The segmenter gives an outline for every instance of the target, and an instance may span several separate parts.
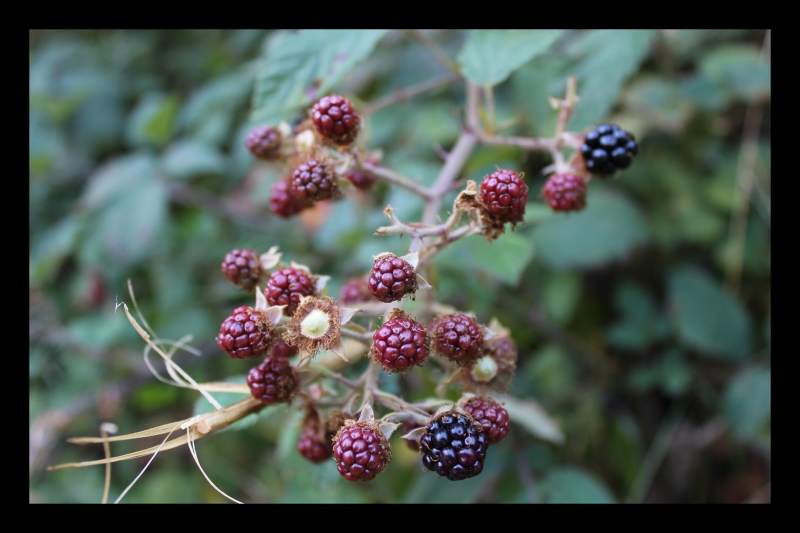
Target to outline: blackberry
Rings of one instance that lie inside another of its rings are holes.
[[[297,448],[299,453],[305,458],[311,462],[317,464],[324,462],[333,455],[332,446],[332,439],[334,435],[323,427],[316,412],[312,412],[305,420],[302,433],[298,441]]]
[[[462,314],[445,315],[437,319],[431,324],[431,329],[437,351],[452,361],[460,365],[465,365],[474,361],[481,353],[483,346],[483,335],[479,326],[466,315]]]
[[[404,435],[420,427],[419,425],[411,421],[404,421],[402,429],[402,434]],[[408,448],[416,452],[420,451],[419,441],[404,439],[408,447]]]
[[[420,324],[403,313],[395,311],[391,317],[374,333],[371,353],[376,363],[381,364],[386,371],[391,373],[405,370],[410,367],[421,365],[427,356],[430,342],[425,328]]]
[[[379,473],[383,471],[391,458],[391,450],[385,437],[378,429],[376,425],[368,422],[358,422],[343,426],[334,437],[333,454],[336,461],[338,472],[349,481],[370,481]]]
[[[251,392],[252,396],[266,404],[270,404],[289,401],[294,395],[298,387],[298,377],[286,358],[269,356],[263,362],[249,371],[246,380]]]
[[[365,278],[361,277],[348,280],[342,287],[340,291],[339,300],[341,303],[347,305],[362,302],[370,301],[372,296]]]
[[[272,273],[265,287],[264,292],[268,302],[271,306],[280,305],[284,305],[288,306],[284,310],[284,315],[289,316],[293,315],[299,304],[301,297],[314,295],[315,291],[314,283],[310,275],[301,269],[289,268],[285,268]]]
[[[357,169],[351,169],[343,176],[357,188],[361,190],[368,190],[378,181],[375,177],[365,171]]]
[[[259,357],[265,353],[270,344],[271,334],[274,326],[264,312],[247,306],[240,306],[222,323],[217,339],[218,346],[235,359]]]
[[[555,174],[550,177],[544,186],[542,191],[547,203],[553,211],[578,211],[582,209],[586,206],[586,186],[584,180],[578,176],[568,173],[563,174]]]
[[[346,145],[354,142],[360,127],[360,118],[350,102],[346,99],[338,95],[329,95],[320,99],[311,109],[311,115],[316,131],[324,138],[338,145]]]
[[[326,163],[310,159],[298,167],[293,173],[291,177],[291,190],[296,198],[309,202],[314,202],[333,198],[338,196],[338,181],[332,169],[330,169]]]
[[[401,300],[407,294],[414,294],[418,288],[418,283],[414,267],[404,260],[399,258],[393,254],[386,254],[376,259],[368,279],[368,287],[372,295],[378,300],[385,303]]]
[[[267,160],[273,160],[279,158],[282,138],[280,131],[273,127],[269,126],[255,126],[248,134],[245,141],[245,145],[256,158]]]
[[[427,424],[425,433],[419,441],[420,450],[423,455],[422,463],[425,468],[453,481],[474,477],[482,472],[488,445],[486,437],[480,425],[476,423],[470,415],[453,412],[445,412],[435,417]]]
[[[298,349],[287,344],[282,340],[278,340],[272,347],[269,354],[273,357],[280,357],[288,359],[292,357],[298,353]]]
[[[501,169],[486,176],[481,183],[481,199],[486,211],[495,221],[501,224],[508,222],[515,224],[523,220],[528,194],[528,188],[516,172],[506,169]]]
[[[629,166],[633,158],[638,152],[638,146],[633,135],[616,125],[603,124],[587,132],[584,138],[584,143],[580,148],[585,164],[586,169],[593,174],[606,175],[612,174],[618,169],[624,169]]]
[[[221,265],[221,270],[228,280],[236,286],[249,293],[253,292],[258,281],[260,272],[260,257],[253,250],[247,249],[234,249],[226,255],[224,260]]]
[[[485,435],[489,445],[495,444],[505,438],[508,433],[510,423],[508,412],[491,398],[477,396],[470,399],[464,407],[464,410],[471,415],[481,426]]]
[[[275,182],[272,188],[269,206],[271,212],[284,218],[288,218],[311,206],[312,203],[296,197],[291,190],[290,179],[282,179]]]

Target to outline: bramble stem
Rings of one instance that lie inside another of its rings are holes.
[[[401,103],[411,98],[448,85],[460,79],[459,74],[451,73],[404,88],[400,88],[389,94],[372,101],[364,107],[362,113],[368,115],[397,103]]]
[[[386,168],[364,161],[359,165],[362,169],[381,179],[390,183],[406,189],[416,194],[428,202],[431,197],[431,193],[428,189],[416,182],[408,178]]]

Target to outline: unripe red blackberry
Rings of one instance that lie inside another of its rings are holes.
[[[501,406],[490,398],[477,396],[470,399],[464,406],[464,410],[471,415],[482,427],[487,440],[487,445],[495,444],[505,438],[508,433],[510,424],[508,412]]]
[[[486,176],[481,183],[481,200],[491,218],[500,223],[511,222],[515,224],[523,220],[528,194],[528,188],[516,172],[506,169],[501,169]]]
[[[462,314],[445,315],[437,319],[431,325],[432,336],[435,340],[435,347],[438,352],[459,365],[469,364],[479,356],[483,347],[483,335],[479,326],[466,315]]]
[[[272,188],[269,206],[271,212],[284,218],[288,218],[311,206],[311,202],[296,197],[291,189],[290,179],[282,179],[275,182]]]
[[[293,315],[303,296],[312,296],[315,292],[314,283],[311,276],[301,269],[289,268],[273,271],[265,287],[264,292],[268,302],[272,306],[286,305],[287,306],[284,310],[284,315],[289,316]]]
[[[411,421],[404,421],[402,428],[402,433],[403,435],[407,434],[421,426]],[[419,442],[416,440],[404,439],[409,449],[418,453],[420,450]]]
[[[333,433],[327,431],[322,425],[316,412],[307,416],[304,424],[302,433],[298,441],[297,448],[299,453],[305,458],[311,462],[317,464],[324,462],[333,455],[332,444]]]
[[[404,260],[399,258],[393,254],[387,254],[376,258],[368,280],[368,286],[371,293],[377,300],[386,303],[400,300],[407,294],[414,294],[418,288],[418,283],[414,267]]]
[[[247,377],[247,383],[250,389],[252,396],[266,404],[270,404],[289,401],[294,395],[298,387],[298,377],[286,358],[269,356],[258,366],[251,369]]]
[[[249,293],[253,292],[258,281],[260,270],[260,257],[253,250],[247,249],[234,249],[226,255],[224,260],[221,265],[221,270],[228,280],[236,286]]]
[[[343,176],[357,188],[361,190],[369,190],[378,180],[372,175],[363,170],[357,169],[351,169]]]
[[[267,317],[265,312],[248,306],[240,306],[222,323],[217,339],[218,346],[235,359],[259,357],[265,353],[270,344],[271,335],[274,325]]]
[[[339,298],[339,302],[346,305],[362,302],[366,302],[372,300],[372,296],[368,286],[366,278],[359,277],[348,280],[341,288]]]
[[[326,163],[311,159],[300,165],[292,174],[291,181],[291,191],[298,198],[310,202],[314,202],[334,198],[339,194],[337,177],[333,171]]]
[[[391,373],[402,371],[412,367],[421,365],[427,357],[430,343],[427,333],[424,327],[401,311],[395,310],[387,321],[374,333],[371,354],[376,363],[381,364],[386,371]]]
[[[480,425],[475,422],[470,415],[453,412],[445,412],[435,417],[427,424],[425,432],[419,441],[421,454],[423,454],[422,463],[425,468],[451,480],[461,480],[479,475],[483,470],[488,444]]]
[[[379,473],[383,471],[391,458],[391,450],[385,437],[374,423],[364,422],[358,422],[341,427],[334,438],[333,452],[337,465],[338,472],[349,481],[370,481]]]
[[[282,136],[280,131],[273,127],[269,126],[256,126],[250,130],[245,141],[246,146],[254,156],[260,159],[269,160],[280,158],[280,152]]]
[[[550,177],[544,186],[542,191],[546,201],[552,210],[557,211],[578,211],[582,209],[586,206],[586,184],[582,178],[570,173],[563,174],[555,174]]]
[[[346,99],[338,95],[329,95],[320,99],[311,109],[311,117],[317,132],[324,138],[338,145],[346,145],[354,142],[360,127],[360,118],[350,102]]]
[[[272,347],[269,354],[273,357],[280,357],[288,359],[292,357],[298,353],[298,348],[288,345],[285,341],[281,339],[276,342]]]

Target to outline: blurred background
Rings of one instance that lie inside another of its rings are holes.
[[[565,31],[494,87],[496,121],[507,135],[552,135],[556,119],[547,97],[563,95],[568,75],[577,75],[580,101],[568,130],[579,132],[604,121],[635,133],[641,152],[619,179],[591,180],[586,211],[568,215],[551,213],[538,197],[548,156],[504,147],[480,147],[470,159],[462,178],[478,180],[497,167],[523,170],[531,189],[525,224],[490,245],[477,236],[450,247],[435,262],[441,299],[487,321],[496,315],[519,345],[519,365],[512,394],[537,401],[560,428],[559,437],[541,438],[517,425],[489,457],[483,475],[455,484],[422,471],[418,458],[394,436],[395,461],[370,484],[350,484],[339,477],[333,462],[312,466],[295,451],[300,420],[287,406],[274,407],[196,444],[201,463],[217,487],[246,502],[769,502],[771,473],[770,224],[770,42],[767,30],[660,31]],[[449,74],[431,51],[431,40],[454,61],[469,64],[464,42],[480,38],[465,31],[379,32],[173,31],[31,31],[29,35],[29,217],[29,498],[31,502],[100,502],[103,490],[104,467],[46,472],[47,465],[103,458],[102,447],[67,444],[68,436],[97,436],[101,421],[116,422],[122,434],[138,431],[210,409],[196,393],[160,383],[148,372],[142,357],[143,343],[114,302],[130,301],[125,280],[131,280],[144,316],[162,339],[176,339],[191,333],[202,357],[181,353],[176,360],[198,381],[242,380],[250,366],[223,355],[213,340],[224,317],[251,299],[229,284],[218,268],[227,251],[247,247],[263,252],[276,243],[289,258],[330,276],[332,296],[349,277],[365,273],[379,251],[405,252],[408,242],[372,236],[386,221],[380,210],[389,202],[401,220],[420,220],[422,207],[415,197],[384,185],[285,221],[268,212],[269,193],[282,168],[255,161],[243,144],[252,125],[302,118],[304,106],[323,93],[343,93],[359,108],[396,90]],[[385,166],[429,184],[442,166],[436,148],[450,149],[459,133],[465,86],[460,81],[370,114],[361,138],[369,148],[383,148]],[[208,485],[185,447],[160,454],[122,502],[226,502]],[[114,501],[147,462],[144,458],[113,465],[110,498]],[[114,456],[160,442],[147,440],[112,445]],[[385,388],[402,393],[409,385],[384,373]],[[512,45],[518,31],[496,36],[500,47]],[[419,395],[433,390],[436,384],[418,380]]]

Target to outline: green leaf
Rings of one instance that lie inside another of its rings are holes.
[[[562,324],[568,322],[571,317],[580,298],[583,280],[580,272],[557,272],[549,276],[545,282],[542,291],[542,296],[545,308],[550,318],[555,321]]]
[[[709,355],[729,359],[742,359],[750,353],[752,345],[752,326],[749,316],[739,301],[725,291],[717,280],[695,267],[679,267],[672,272],[668,281],[668,289],[670,312],[673,326],[682,342],[686,345]]]
[[[636,246],[644,244],[649,239],[646,222],[638,210],[625,196],[600,189],[593,188],[589,191],[587,208],[581,212],[562,215],[546,221],[537,226],[531,234],[540,260],[547,265],[559,269],[596,267],[625,256]]]
[[[289,112],[306,105],[326,93],[356,64],[368,56],[388,30],[302,30],[295,33],[287,33],[277,36],[271,44],[264,62],[257,75],[254,93],[252,120],[269,122],[281,119]]]
[[[634,350],[643,350],[653,342],[663,338],[668,332],[668,325],[661,315],[652,297],[646,290],[639,286],[631,283],[624,283],[617,288],[615,295],[616,306],[622,316],[618,322],[611,326],[608,332],[609,343],[619,348]]]
[[[541,482],[539,486],[540,495],[543,502],[550,503],[617,503],[613,495],[605,485],[594,476],[583,470],[575,467],[563,467],[552,470]]]
[[[523,271],[534,255],[534,247],[532,241],[516,233],[507,233],[491,243],[480,237],[476,236],[465,238],[446,248],[440,255],[438,260],[443,268],[462,270],[466,268],[485,273],[500,280],[510,286],[517,286]]]
[[[135,153],[115,159],[99,168],[89,179],[89,183],[81,201],[84,206],[89,209],[99,209],[118,199],[131,193],[141,184],[152,180],[156,169],[156,159],[149,154]]]
[[[180,107],[180,103],[177,97],[154,92],[145,94],[140,100],[130,117],[127,125],[126,136],[129,142],[136,146],[146,145],[163,146],[172,136],[174,120]]]
[[[653,30],[592,30],[584,33],[568,47],[570,54],[579,58],[569,73],[575,73],[578,79],[577,89],[580,98],[575,115],[570,124],[571,129],[579,130],[600,122],[608,113],[616,102],[621,89],[625,81],[638,70],[640,64],[648,55],[650,42],[654,34]]]
[[[468,80],[481,86],[496,85],[504,81],[514,71],[535,57],[547,51],[550,47],[562,34],[564,30],[474,30],[470,34],[458,57],[463,73]]]
[[[168,194],[164,185],[160,182],[153,180],[140,185],[131,193],[110,206],[102,213],[99,224],[106,255],[110,259],[123,264],[132,264],[149,254],[157,234],[167,215]]]
[[[723,413],[728,423],[734,432],[744,437],[753,438],[764,438],[768,433],[767,423],[771,415],[771,371],[769,367],[756,367],[742,370],[729,384],[724,397]]]
[[[215,146],[198,141],[182,140],[174,143],[168,147],[161,162],[162,168],[168,176],[177,179],[186,179],[201,175],[215,175],[222,174],[225,169],[225,159]]]
[[[729,90],[737,97],[748,100],[769,97],[771,86],[771,70],[769,64],[761,60],[757,48],[745,45],[729,45],[717,49],[705,55],[700,65],[700,72],[723,88]]]
[[[511,396],[499,395],[498,398],[508,412],[510,420],[522,426],[535,437],[557,444],[564,443],[564,436],[557,422],[549,416],[545,409],[538,403],[531,399],[521,399]]]

